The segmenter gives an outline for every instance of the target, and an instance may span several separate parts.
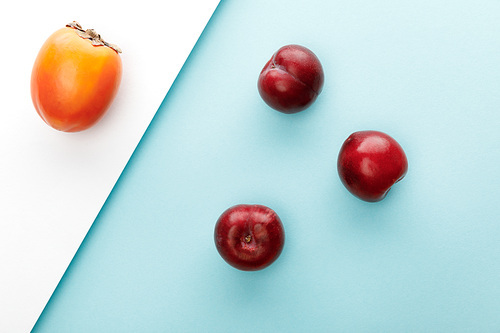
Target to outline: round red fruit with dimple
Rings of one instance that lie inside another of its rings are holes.
[[[279,256],[283,249],[285,237],[284,230],[282,223],[275,211],[263,205],[258,205],[240,204],[227,209],[219,218],[215,226],[214,236],[216,248],[223,259],[232,266],[238,269],[246,271],[251,271],[260,270],[272,264]]]
[[[324,81],[324,74],[322,66],[319,60],[313,52],[305,47],[298,45],[288,45],[279,49],[265,65],[260,74],[258,81],[258,90],[263,100],[271,107],[281,112],[289,114],[298,112],[306,109],[316,100],[322,89]]]
[[[345,187],[355,196],[365,201],[374,202],[382,200],[387,194],[393,185],[402,179],[406,175],[408,168],[408,162],[404,151],[397,141],[390,136],[382,132],[376,131],[359,131],[350,135],[343,144],[339,153],[337,167],[340,178]]]

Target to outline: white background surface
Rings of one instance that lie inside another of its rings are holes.
[[[0,96],[2,103],[0,129],[0,332],[27,332],[32,328],[127,162],[217,5],[219,0],[192,0],[157,2],[146,0],[124,8],[121,2],[104,0],[87,7],[82,2],[51,1],[45,2],[14,2],[0,12],[0,25],[3,37],[0,66]],[[40,47],[51,34],[73,20],[78,21],[84,29],[93,28],[108,42],[118,45],[122,50],[123,74],[122,83],[116,99],[106,115],[97,125],[87,131],[71,134],[59,132],[46,125],[37,114],[32,104],[29,85],[32,66]]]

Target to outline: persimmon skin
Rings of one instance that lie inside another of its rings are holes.
[[[89,39],[85,39],[79,36],[74,28],[66,27],[58,30],[50,36],[42,46],[34,63],[31,79],[31,95],[36,111],[45,122],[56,130],[67,132],[78,132],[89,128],[99,121],[112,103],[118,91],[122,75],[122,63],[118,52],[111,48],[103,45],[95,46]]]

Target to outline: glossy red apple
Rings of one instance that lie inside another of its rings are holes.
[[[352,194],[361,199],[370,202],[374,202],[382,200],[394,184],[402,179],[406,175],[408,168],[408,162],[404,151],[397,141],[387,134],[377,131],[361,131],[351,134],[343,144],[338,157],[338,172],[341,180],[344,185]]]
[[[262,205],[258,205],[240,204],[227,209],[219,218],[216,224],[214,235],[216,247],[219,253],[226,262],[238,269],[246,271],[251,271],[260,270],[270,265],[278,258],[282,251],[284,244],[285,237],[283,225],[277,214],[271,209]]]
[[[265,65],[260,74],[258,81],[258,89],[261,96],[266,103],[271,107],[281,112],[289,114],[298,112],[307,108],[316,100],[322,89],[324,81],[324,75],[322,66],[319,60],[313,52],[303,46],[297,45],[288,45],[279,49]]]

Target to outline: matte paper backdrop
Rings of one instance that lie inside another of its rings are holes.
[[[116,1],[109,0],[99,1],[98,6],[60,0],[50,0],[41,2],[12,2],[8,9],[0,11],[0,30],[11,36],[0,53],[2,72],[0,79],[0,95],[2,102],[0,128],[0,243],[0,261],[2,269],[0,288],[0,332],[26,332],[33,327],[141,138],[217,5],[219,0],[166,1],[161,5],[153,1],[143,1],[132,6],[117,6]],[[108,40],[119,44],[124,51],[121,55],[124,68],[121,84],[115,100],[101,121],[86,131],[71,134],[61,133],[46,125],[36,112],[30,93],[31,73],[38,53],[48,36],[76,19],[86,28],[94,28]],[[164,31],[179,31],[166,35]]]
[[[499,99],[500,73],[500,2],[463,0],[385,1],[224,1],[219,7],[148,130],[39,321],[34,332],[321,332],[497,332],[500,328],[500,235],[497,168],[500,163]],[[369,204],[354,198],[342,185],[336,171],[336,158],[342,142],[355,130],[377,129],[392,135],[405,149],[409,162],[408,174],[381,203]],[[262,203],[274,209],[283,221],[287,237],[283,253],[274,264],[260,272],[241,272],[224,263],[215,249],[212,232],[217,218],[227,207],[239,203]],[[272,110],[259,98],[256,85],[259,72],[275,50],[289,42],[307,46],[321,59],[325,72],[325,87],[312,108],[291,117]]]

